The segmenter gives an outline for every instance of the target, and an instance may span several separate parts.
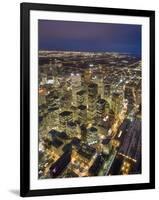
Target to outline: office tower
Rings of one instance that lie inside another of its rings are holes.
[[[110,110],[107,116],[109,116],[106,118],[108,118],[106,122],[107,122],[107,129],[111,128],[112,124],[113,125],[115,118],[115,112],[114,114],[113,110]]]
[[[81,75],[77,73],[78,74],[73,74],[72,72],[71,77],[72,91],[72,102],[74,106],[77,106],[77,92],[80,91],[81,87]]]
[[[77,99],[77,106],[84,105],[86,105],[86,91],[85,90],[81,90],[76,93]]]
[[[88,119],[89,121],[93,121],[96,115],[96,104],[98,96],[98,85],[94,83],[90,83],[88,86]]]
[[[111,85],[110,83],[106,83],[104,87],[105,87],[104,95],[105,95],[107,99],[110,97]]]
[[[110,106],[108,102],[109,101],[105,101],[105,114],[107,115],[108,114],[110,110]]]
[[[48,127],[53,128],[51,127],[55,126],[59,124],[59,107],[56,107],[52,108],[48,108],[47,119],[47,123]]]
[[[72,121],[68,121],[67,124],[66,131],[67,135],[71,138],[76,137],[77,133],[77,124],[76,123]]]
[[[84,105],[80,105],[79,107],[78,105],[77,112],[77,116],[79,117],[77,117],[81,124],[87,123],[87,107]]]
[[[84,82],[89,83],[91,81],[92,75],[92,70],[89,68],[85,70],[84,73],[83,78],[84,76]]]
[[[131,82],[129,83],[126,85],[125,84],[124,93],[124,98],[127,99],[128,103],[127,108],[129,114],[130,112],[134,107],[135,100],[134,96],[135,98],[135,93],[134,84]]]
[[[58,95],[53,95],[53,100],[52,105],[55,107],[60,107],[60,96],[59,95],[57,96]]]
[[[92,145],[98,143],[99,142],[98,129],[96,127],[92,127],[88,129],[87,134],[87,141],[90,146],[92,143]]]
[[[60,106],[61,100],[60,95],[59,93],[54,91],[55,92],[50,92],[47,96],[48,113],[48,124],[51,126],[55,126],[59,124],[59,118]]]
[[[81,140],[85,142],[86,142],[87,138],[87,129],[85,125],[83,123],[80,127],[81,133]]]
[[[98,118],[102,118],[103,117],[105,113],[105,109],[106,101],[103,99],[98,99],[97,104],[97,108],[96,106],[97,112],[97,116]]]
[[[117,86],[116,91],[116,92],[121,94],[123,97],[124,99],[124,86],[125,82],[123,80],[125,79],[121,77]]]
[[[97,74],[93,80],[93,82],[97,84],[98,86],[98,95],[102,98],[104,98],[104,82],[103,75],[99,74],[98,75]]]
[[[65,92],[64,90],[64,93],[61,94],[62,98],[61,99],[61,107],[60,107],[62,111],[69,109],[70,109],[72,100],[72,92],[70,91]]]
[[[93,163],[95,158],[96,158],[96,152],[95,148],[92,147],[88,145],[83,143],[84,144],[81,144],[77,149],[77,146],[73,146],[72,150],[71,159],[71,169],[80,176],[88,176],[88,170]]]
[[[123,103],[123,96],[119,93],[116,92],[112,93],[112,98],[111,107],[115,114],[116,115],[121,111]]]
[[[50,62],[50,67],[52,67],[52,73],[53,83],[53,87],[55,87],[55,88],[60,86],[60,83],[58,79],[59,71],[59,61],[55,59],[54,62],[54,64],[51,64]]]
[[[99,142],[98,129],[96,127],[92,127],[88,129],[87,136],[87,142],[90,146],[91,145],[95,144]]]
[[[59,114],[60,129],[62,130],[66,130],[66,127],[68,122],[73,120],[73,113],[69,111],[64,111]]]

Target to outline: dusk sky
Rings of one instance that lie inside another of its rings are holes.
[[[74,22],[47,20],[39,20],[39,50],[54,50],[71,51],[102,52],[114,52],[129,53],[134,54],[141,57],[141,25],[115,24],[105,23],[83,22]]]

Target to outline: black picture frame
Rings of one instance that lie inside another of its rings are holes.
[[[151,189],[155,188],[155,11],[143,10],[120,9],[114,8],[88,7],[79,6],[63,5],[36,4],[36,3],[21,3],[20,7],[21,17],[20,15],[21,25],[21,64],[21,75],[20,89],[21,97],[21,110],[20,117],[21,115],[20,142],[20,196],[25,197],[31,196],[48,195],[73,194],[78,193],[93,193],[98,192],[117,191],[132,190],[147,189]],[[150,62],[149,64],[150,68],[150,76],[149,74],[150,82],[150,114],[149,118],[150,122],[150,128],[149,132],[150,138],[150,179],[149,183],[126,184],[116,185],[111,185],[80,187],[75,188],[49,189],[43,189],[31,190],[30,187],[30,137],[30,75],[29,77],[30,69],[29,63],[30,57],[30,32],[30,11],[33,10],[54,11],[67,12],[88,13],[99,14],[131,16],[146,17],[150,19]]]

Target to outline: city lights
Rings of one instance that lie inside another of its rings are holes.
[[[38,101],[39,123],[39,179],[50,178],[57,178],[95,176],[120,175],[137,174],[141,173],[141,63],[139,59],[127,54],[100,52],[101,53],[81,52],[43,51],[39,51],[39,80]]]

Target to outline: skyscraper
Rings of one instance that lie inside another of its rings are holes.
[[[126,86],[125,84],[124,93],[124,98],[127,99],[128,103],[127,108],[129,114],[131,111],[134,107],[135,99],[134,100],[135,93],[134,84],[131,82],[129,82]]]
[[[88,118],[90,121],[94,120],[94,118],[96,114],[96,106],[98,95],[98,85],[95,83],[90,83],[88,86]]]
[[[73,120],[73,113],[69,111],[64,111],[60,113],[59,116],[60,127],[62,130],[66,130],[66,126],[68,122]]]
[[[98,99],[97,104],[97,108],[96,106],[97,110],[97,116],[98,118],[102,118],[103,117],[105,113],[105,109],[106,101],[103,99]]]
[[[103,75],[99,74],[97,75],[95,75],[95,77],[93,81],[95,83],[98,85],[98,95],[102,98],[104,98],[104,82]]]
[[[76,93],[77,99],[77,106],[84,105],[86,105],[86,91],[85,90],[81,90]]]
[[[67,124],[66,131],[67,135],[71,138],[76,137],[77,131],[77,124],[76,123],[72,121],[68,121]]]
[[[78,119],[82,124],[86,123],[87,119],[87,107],[84,105],[80,105],[79,107],[78,105],[77,111]]]
[[[112,94],[112,98],[111,107],[115,114],[115,115],[119,113],[121,110],[123,102],[123,96],[119,93],[115,92],[113,93]]]
[[[77,92],[80,91],[81,87],[81,75],[79,74],[73,74],[72,72],[71,76],[72,88],[72,102],[74,106],[77,106]]]
[[[96,127],[92,127],[88,129],[87,136],[87,142],[90,146],[91,145],[95,144],[99,142],[98,129]]]

